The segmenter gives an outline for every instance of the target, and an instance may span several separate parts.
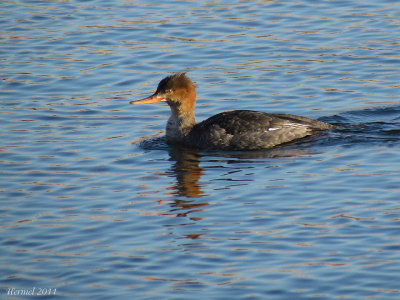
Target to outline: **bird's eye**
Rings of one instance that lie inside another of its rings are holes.
[[[173,91],[173,89],[169,89],[168,88],[167,93],[172,93]]]

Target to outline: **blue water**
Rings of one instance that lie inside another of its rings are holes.
[[[0,299],[62,298],[71,299],[395,299],[400,298],[400,75],[400,1],[173,1],[157,4],[146,1],[72,1],[5,1],[0,4],[0,68],[1,72],[0,107]],[[164,105],[131,106],[129,101],[149,95],[164,76],[185,70],[197,85],[197,119],[201,120],[224,110],[249,109],[302,115],[336,124],[339,128],[313,138],[267,151],[247,152],[205,152],[167,146],[163,138],[169,108]]]

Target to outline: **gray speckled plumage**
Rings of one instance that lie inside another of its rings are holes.
[[[270,114],[258,111],[242,110],[230,111],[217,114],[195,125],[188,135],[184,138],[183,143],[192,147],[203,149],[240,150],[252,150],[269,148],[301,138],[311,135],[317,131],[329,129],[333,127],[332,125],[319,121],[304,117],[286,114]]]

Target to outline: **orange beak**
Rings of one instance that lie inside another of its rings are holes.
[[[165,98],[161,97],[160,95],[154,94],[150,96],[139,100],[129,102],[131,103],[129,104],[149,104],[166,101]]]

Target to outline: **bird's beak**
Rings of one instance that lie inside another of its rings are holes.
[[[131,101],[130,104],[150,104],[160,102],[164,102],[167,100],[161,96],[157,94],[154,94],[150,96],[139,100]]]

